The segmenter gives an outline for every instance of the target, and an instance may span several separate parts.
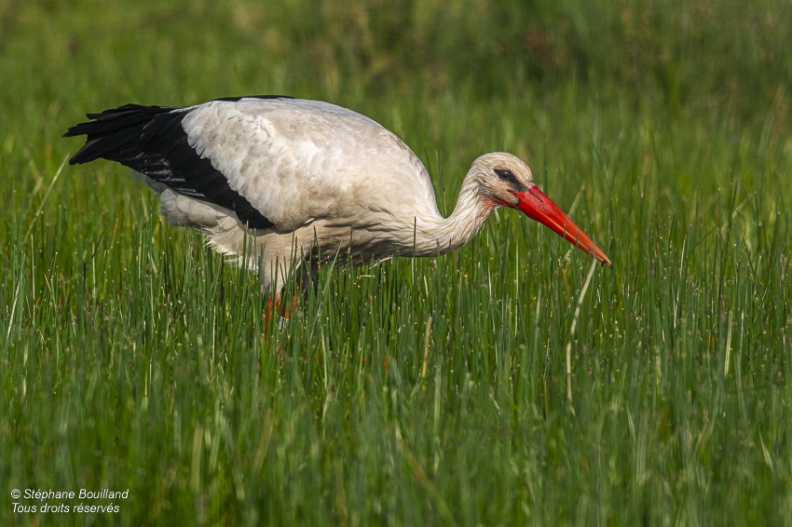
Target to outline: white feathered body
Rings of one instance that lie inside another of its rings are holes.
[[[415,256],[442,254],[467,242],[477,231],[495,204],[476,200],[476,183],[466,180],[459,202],[469,202],[447,220],[438,211],[430,178],[419,158],[394,134],[366,116],[329,103],[287,98],[243,98],[231,100],[218,100],[191,107],[168,109],[150,120],[156,124],[143,126],[131,146],[115,147],[119,152],[78,154],[72,162],[83,162],[99,157],[117,160],[142,172],[151,186],[161,194],[161,212],[171,224],[197,228],[205,233],[209,244],[222,254],[232,256],[248,268],[260,270],[264,288],[280,288],[290,272],[307,257],[316,266],[333,259],[358,265],[402,255]],[[210,199],[210,178],[231,187],[223,195],[244,198],[261,217],[252,229],[227,201]],[[178,174],[180,185],[172,185],[178,162],[193,167],[199,158],[212,164],[201,170],[207,175]],[[84,151],[92,144],[91,130],[73,129],[90,137]],[[114,119],[129,119],[122,109],[115,110]],[[151,169],[147,156],[156,160],[156,169]],[[133,107],[137,112],[155,107]],[[176,145],[171,151],[166,139]]]

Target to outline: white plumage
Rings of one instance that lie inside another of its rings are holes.
[[[130,105],[87,116],[95,120],[72,127],[66,136],[87,135],[86,145],[71,159],[72,165],[102,158],[118,161],[145,175],[150,185],[160,194],[163,214],[171,224],[199,228],[218,252],[235,257],[250,269],[260,268],[264,288],[279,290],[290,273],[306,259],[315,267],[333,258],[354,263],[377,262],[396,256],[433,256],[448,252],[471,240],[495,206],[515,207],[549,227],[604,263],[611,262],[534,184],[529,166],[507,153],[489,153],[476,159],[463,183],[455,211],[446,219],[438,211],[430,178],[421,161],[400,138],[371,119],[347,109],[329,103],[280,97],[250,97],[234,99],[221,99],[185,108]]]

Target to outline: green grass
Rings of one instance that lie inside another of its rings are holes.
[[[792,57],[789,53],[792,11],[786,2],[566,1],[555,3],[407,2],[103,2],[77,1],[0,3],[0,196],[4,205],[0,235],[0,525],[190,525],[790,525],[792,521],[792,267]],[[207,251],[199,235],[170,227],[157,215],[157,199],[122,168],[105,161],[74,168],[64,163],[80,142],[59,137],[85,114],[127,102],[182,105],[225,95],[279,93],[331,100],[374,117],[406,139],[431,170],[441,210],[449,213],[469,163],[484,151],[511,150],[531,163],[537,182],[609,254],[615,269],[596,268],[584,294],[591,261],[561,239],[513,211],[500,210],[469,246],[439,259],[402,259],[356,270],[324,269],[296,319],[280,332],[265,318],[256,278]],[[129,498],[83,503],[120,506],[119,513],[12,513],[12,502],[41,506],[41,501],[11,498],[12,489],[75,490],[130,489]]]

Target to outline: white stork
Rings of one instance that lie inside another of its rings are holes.
[[[349,261],[354,265],[385,260],[395,256],[438,256],[464,245],[478,232],[488,215],[499,206],[515,208],[543,224],[604,264],[611,265],[608,257],[534,183],[530,169],[521,159],[506,153],[490,153],[477,158],[464,179],[455,210],[445,219],[439,212],[429,174],[417,156],[400,138],[370,118],[333,104],[278,96],[224,98],[182,108],[130,104],[88,116],[92,120],[70,128],[65,136],[88,136],[85,145],[69,161],[77,165],[101,158],[119,162],[142,174],[161,197],[161,212],[170,224],[200,229],[217,252],[234,257],[251,270],[260,269],[263,291],[279,291],[288,275],[306,260],[315,268],[328,260]]]

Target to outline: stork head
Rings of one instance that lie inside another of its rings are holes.
[[[583,251],[605,264],[612,266],[611,262],[601,249],[551,200],[535,185],[530,168],[524,161],[508,153],[491,153],[482,156],[475,160],[470,173],[475,174],[481,196],[484,201],[497,205],[518,209],[528,216],[549,228]]]

